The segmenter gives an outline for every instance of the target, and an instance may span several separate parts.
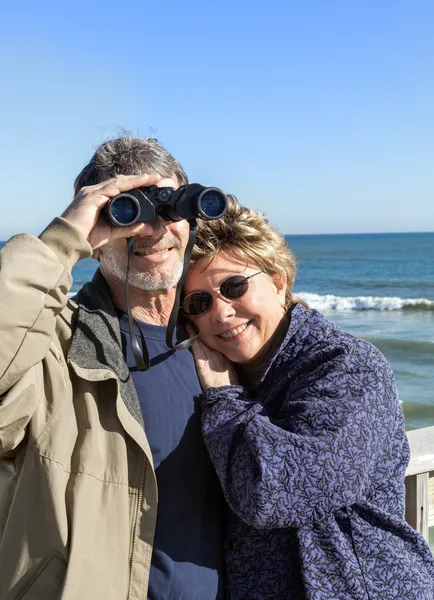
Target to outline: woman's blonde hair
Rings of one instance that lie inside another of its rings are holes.
[[[210,221],[199,220],[197,237],[191,258],[191,264],[194,268],[200,261],[199,270],[205,269],[219,253],[229,254],[241,262],[253,262],[263,271],[272,276],[277,274],[286,287],[285,305],[287,309],[297,302],[305,303],[292,293],[296,271],[296,257],[288,247],[284,238],[269,222],[265,215],[254,211],[240,204],[235,196],[228,195],[228,210],[223,218]]]

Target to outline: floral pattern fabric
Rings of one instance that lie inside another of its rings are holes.
[[[410,453],[392,371],[382,354],[374,346],[343,331],[318,312],[297,305],[292,312],[290,325],[284,341],[265,367],[254,389],[248,390],[240,385],[211,388],[200,397],[204,438],[229,506],[226,536],[226,555],[230,600],[434,600],[434,560],[425,540],[406,523],[404,517],[404,479]]]

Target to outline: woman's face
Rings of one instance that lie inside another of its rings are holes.
[[[260,273],[261,269],[253,263],[243,263],[227,254],[221,253],[202,273],[200,262],[189,271],[184,288],[187,303],[187,295],[200,291],[209,293],[212,299],[210,308],[203,314],[191,317],[197,324],[200,329],[200,339],[209,347],[221,353],[234,363],[258,365],[262,363],[269,351],[276,331],[284,320],[285,286],[280,283],[278,275],[274,278],[265,273]],[[248,276],[257,274],[248,281],[248,291],[240,297],[232,300],[224,297],[219,288],[227,278],[236,275]],[[201,306],[200,301],[196,305]]]

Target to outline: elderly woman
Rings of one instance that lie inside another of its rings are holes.
[[[200,329],[200,339],[192,346],[204,394],[199,397],[204,438],[229,506],[226,536],[226,555],[230,600],[294,599],[299,600],[429,600],[434,598],[434,560],[424,539],[404,521],[404,477],[409,455],[401,409],[391,368],[376,347],[341,330],[294,296],[295,259],[282,238],[263,216],[232,201],[225,219],[201,223],[191,269],[185,283],[183,309]]]

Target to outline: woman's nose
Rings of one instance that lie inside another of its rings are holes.
[[[218,295],[213,297],[213,304],[211,310],[211,316],[212,320],[216,323],[220,323],[226,321],[227,319],[235,314],[235,309],[232,301]]]

